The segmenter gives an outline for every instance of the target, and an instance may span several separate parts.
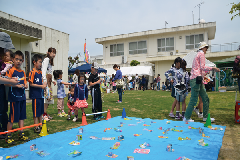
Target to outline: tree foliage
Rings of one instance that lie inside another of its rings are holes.
[[[132,60],[130,63],[130,66],[138,66],[136,65],[140,64],[140,62],[136,60]]]
[[[231,18],[232,21],[234,17],[235,19],[236,16],[240,16],[240,1],[238,4],[232,3],[231,2],[232,6],[232,7],[229,13],[232,14],[234,14]],[[238,13],[237,14],[237,12],[238,12]]]
[[[68,66],[68,70],[72,69],[72,68],[75,63],[76,65],[79,59],[78,55],[73,58],[70,56],[68,58],[69,65]]]

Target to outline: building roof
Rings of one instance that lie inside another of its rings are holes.
[[[207,23],[202,23],[190,25],[174,27],[170,28],[166,28],[154,30],[143,31],[141,32],[136,32],[125,34],[118,35],[105,37],[99,38],[95,38],[95,42],[101,44],[102,44],[107,41],[110,41],[118,39],[124,39],[136,37],[143,36],[154,35],[166,33],[177,32],[185,31],[190,30],[207,29],[208,29],[208,36],[209,40],[211,40],[215,38],[216,26],[216,22],[209,22]]]

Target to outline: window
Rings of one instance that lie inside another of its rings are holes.
[[[146,54],[147,52],[147,46],[146,41],[140,41],[136,42],[130,42],[129,45],[129,54],[133,55],[134,54]]]
[[[162,52],[175,50],[174,49],[174,38],[173,37],[171,38],[165,38],[159,39],[157,40],[158,46],[158,52]]]
[[[200,42],[204,41],[204,39],[203,34],[197,34],[199,35],[194,35],[186,36],[186,49],[191,49],[198,48]]]
[[[110,45],[110,57],[115,56],[119,56],[124,55],[124,44],[112,44],[114,45]]]

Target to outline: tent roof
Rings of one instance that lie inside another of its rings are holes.
[[[185,56],[183,58],[187,63],[186,69],[187,68],[192,68],[192,64],[194,59],[197,54],[197,52],[192,51],[190,52]],[[216,65],[207,59],[205,57],[205,62],[206,64],[205,65],[209,67],[215,67]]]
[[[237,56],[232,56],[234,57],[227,58],[213,62],[216,64],[227,63],[233,63],[236,57]]]
[[[73,68],[67,72],[70,73],[74,73],[77,68],[78,70],[79,68],[80,72],[91,72],[91,68],[92,64],[84,64],[75,68]],[[108,71],[102,68],[99,68],[98,71],[98,73],[104,72],[105,73]]]

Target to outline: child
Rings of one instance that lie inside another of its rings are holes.
[[[47,55],[44,59],[42,63],[42,72],[43,82],[47,82],[47,87],[44,94],[45,95],[44,100],[44,112],[43,116],[44,120],[48,121],[48,120],[53,118],[54,117],[50,117],[47,113],[47,109],[49,104],[54,104],[54,101],[52,91],[51,83],[53,83],[55,87],[56,83],[52,77],[52,73],[53,71],[52,66],[53,68],[54,64],[53,62],[56,55],[56,49],[51,47],[51,48],[48,49]]]
[[[101,94],[102,102],[104,102],[103,98],[104,96],[104,89],[106,89],[105,85],[103,84],[105,84],[105,80],[102,80],[104,81],[100,84],[100,88]]]
[[[12,61],[13,57],[13,52],[10,50],[6,50],[4,53],[4,62],[5,66],[3,70],[1,71],[1,75],[4,76],[6,74],[7,70],[11,68],[13,63]]]
[[[98,63],[94,62],[93,63],[91,69],[91,74],[90,74],[88,82],[89,82],[89,86],[91,87],[92,103],[93,101],[92,112],[94,113],[98,112],[102,112],[102,104],[100,88],[100,84],[101,82],[99,78],[97,73],[99,68]],[[99,116],[98,117],[95,113],[93,118],[95,120],[100,120],[100,118],[106,118],[101,115],[103,114],[99,114]]]
[[[165,87],[164,82],[162,82],[162,90],[165,91],[166,89],[166,85]]]
[[[176,78],[175,79],[178,70],[179,70],[181,65],[182,59],[179,57],[177,57],[174,61],[174,67],[172,64],[172,68],[166,72],[165,73],[166,78],[170,81],[171,85],[171,89],[172,91],[171,96],[175,99],[172,105],[171,112],[170,110],[169,116],[173,118],[175,117],[173,113],[175,107],[177,102],[175,94],[175,88],[174,88],[177,83]]]
[[[64,85],[70,85],[74,84],[74,82],[68,83],[62,81],[62,74],[63,74],[62,70],[54,70],[53,75],[54,75],[54,79],[58,80],[57,81],[57,91],[58,103],[57,101],[58,115],[60,117],[67,116],[67,115],[64,111],[64,99],[66,96],[64,88]]]
[[[80,107],[82,111],[82,113],[86,114],[85,113],[84,108],[88,108],[88,103],[86,101],[88,98],[88,89],[86,84],[84,84],[85,78],[84,74],[80,74],[78,78],[78,83],[79,84],[75,85],[74,94],[74,100],[75,104],[74,102],[75,112],[75,116],[73,120],[73,122],[76,122],[78,119],[78,111]]]
[[[70,91],[68,98],[68,103],[67,104],[69,109],[68,112],[68,116],[67,120],[70,120],[71,118],[71,110],[74,114],[75,107],[74,106],[74,87],[72,87],[71,86]]]
[[[44,89],[45,89],[47,85],[45,81],[44,85],[42,82],[42,73],[41,69],[42,63],[42,59],[41,55],[37,54],[35,54],[32,59],[32,64],[33,62],[34,67],[30,73],[29,74],[30,91],[29,96],[32,100],[32,107],[34,124],[42,123],[42,115],[44,112]],[[35,134],[36,133],[40,133],[41,131],[40,127],[38,126],[37,125],[34,129]]]
[[[78,83],[78,77],[80,73],[80,70],[78,69],[76,69],[72,78],[72,79],[75,84]]]
[[[29,87],[26,81],[26,76],[24,71],[20,68],[24,60],[24,56],[22,52],[17,50],[14,54],[13,58],[14,66],[6,72],[6,76],[10,78],[15,77],[19,77],[17,78],[21,81],[16,85],[6,85],[11,87],[10,88],[8,96],[8,100],[10,103],[10,107],[9,120],[7,128],[7,130],[12,130],[12,127],[14,122],[19,124],[19,128],[23,128],[24,126],[24,119],[26,119],[26,100],[25,89]],[[19,139],[23,141],[29,141],[28,137],[25,136],[23,130],[20,130],[19,135]],[[11,133],[8,133],[6,139],[6,143],[9,144],[14,144],[14,141],[11,136]]]
[[[187,92],[183,93],[184,95],[185,93],[185,96],[183,97],[187,96],[188,91],[187,93],[188,87],[188,83],[190,80],[190,78],[188,72],[187,73],[186,68],[187,64],[185,60],[182,60],[181,64],[181,68],[177,71],[176,79],[177,83],[183,83],[185,86],[184,90]],[[175,119],[179,120],[180,118],[179,111],[180,113],[180,103],[177,99],[176,110],[176,115]],[[182,102],[182,118],[184,117],[186,109],[186,107],[185,98]]]

